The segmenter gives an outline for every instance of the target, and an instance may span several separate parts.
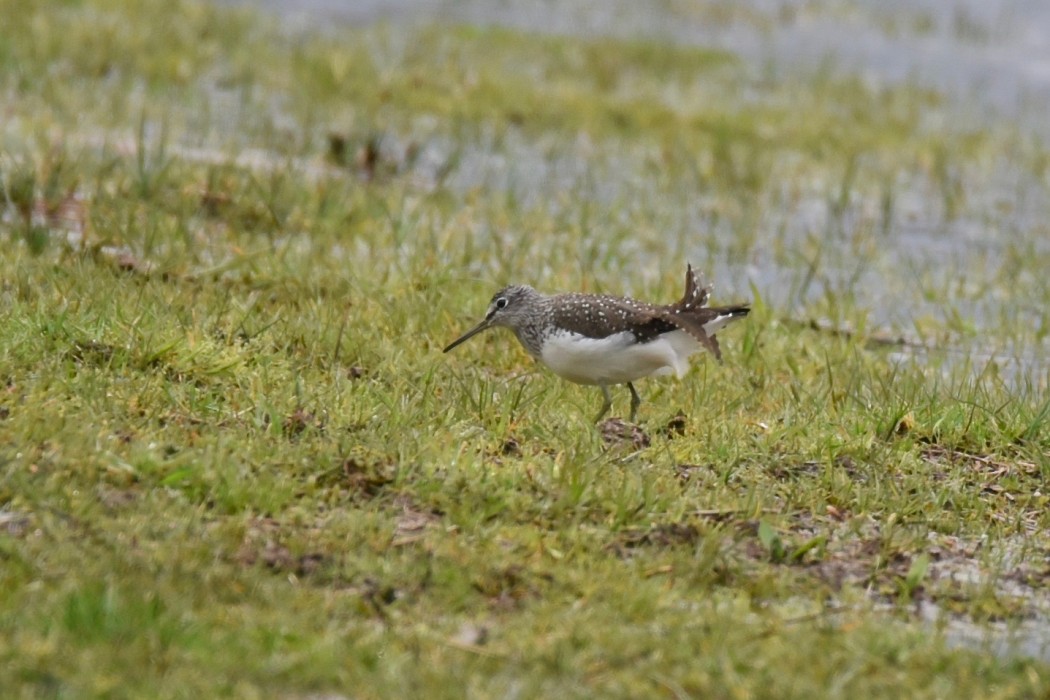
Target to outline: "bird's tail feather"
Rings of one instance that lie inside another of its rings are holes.
[[[665,319],[688,333],[717,358],[721,361],[721,353],[715,332],[726,324],[747,315],[751,309],[746,305],[738,305],[722,307],[704,307],[709,298],[710,288],[704,285],[701,277],[688,264],[687,268],[684,295],[678,303],[668,307]]]
[[[685,283],[685,290],[682,298],[675,306],[681,310],[689,310],[702,307],[707,303],[711,289],[705,285],[702,276],[698,275],[693,269],[689,263],[687,267]]]

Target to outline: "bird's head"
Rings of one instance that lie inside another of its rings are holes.
[[[542,299],[542,295],[531,287],[524,285],[512,285],[504,288],[494,294],[490,302],[483,320],[444,348],[443,352],[448,352],[477,334],[491,327],[503,326],[513,328],[520,328],[535,312],[535,305]]]

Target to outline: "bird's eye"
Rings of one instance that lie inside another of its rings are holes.
[[[495,305],[496,309],[501,310],[505,308],[508,304],[508,299],[505,297],[501,297],[496,300]]]

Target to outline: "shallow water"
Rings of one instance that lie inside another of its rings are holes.
[[[757,0],[728,4],[717,0],[697,3],[654,2],[638,3],[627,0],[570,0],[566,2],[478,0],[234,0],[286,14],[291,22],[322,27],[333,21],[357,26],[379,22],[404,23],[443,21],[498,25],[534,31],[585,36],[655,37],[693,45],[725,48],[757,65],[782,70],[811,69],[831,60],[842,70],[859,73],[870,81],[913,81],[965,100],[977,100],[985,116],[1029,114],[1030,126],[1050,136],[1050,126],[1040,113],[1050,102],[1050,5],[1042,0],[859,0],[851,3],[831,2],[801,3],[784,0]]]

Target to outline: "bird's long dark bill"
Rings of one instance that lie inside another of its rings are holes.
[[[487,318],[468,331],[444,348],[443,352],[446,353],[463,343],[475,335],[488,328],[489,326]]]

